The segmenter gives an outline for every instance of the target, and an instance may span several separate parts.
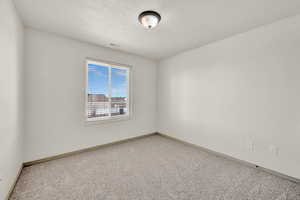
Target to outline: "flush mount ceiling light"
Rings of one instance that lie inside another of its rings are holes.
[[[149,29],[151,29],[157,26],[161,19],[161,18],[160,14],[154,11],[153,11],[147,10],[149,11],[145,11],[140,14],[138,18],[140,23],[146,28]]]

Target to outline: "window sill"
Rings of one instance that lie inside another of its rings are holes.
[[[117,116],[104,119],[99,117],[100,118],[86,119],[85,124],[88,125],[90,125],[105,124],[110,123],[117,122],[130,120],[131,118],[131,116],[129,115],[127,115],[123,116]]]

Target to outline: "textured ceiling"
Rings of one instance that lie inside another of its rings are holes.
[[[193,48],[240,33],[261,25],[267,24],[285,17],[291,16],[300,13],[300,0],[14,0],[16,6],[26,26],[28,26],[42,30],[59,34],[73,38],[103,46],[109,47],[110,42],[120,45],[117,49],[150,58],[157,59],[164,58],[189,49]],[[158,11],[162,15],[162,20],[158,27],[152,30],[146,30],[139,24],[137,18],[140,12],[150,9]]]

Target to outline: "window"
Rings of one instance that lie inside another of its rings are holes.
[[[90,60],[87,60],[87,72],[86,105],[86,117],[88,121],[104,120],[120,118],[129,117],[130,111],[130,107],[129,100],[130,102],[129,89],[129,82],[130,68],[124,65],[114,64],[107,62],[102,62]]]

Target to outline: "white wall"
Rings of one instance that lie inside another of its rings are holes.
[[[227,154],[300,179],[300,69],[300,16],[295,16],[215,43],[182,53],[161,62],[158,67],[158,108],[159,112],[158,127],[159,132],[220,152]],[[272,154],[269,150],[269,145],[279,146],[279,155]],[[252,140],[254,144],[254,153],[248,150]]]
[[[4,199],[12,185],[21,166],[22,160],[22,107],[21,84],[22,80],[21,75],[22,71],[23,33],[23,27],[16,13],[14,6],[10,0],[0,0],[0,199]]]
[[[154,132],[156,131],[155,121],[156,109],[156,62],[129,54],[88,44],[51,34],[37,31],[32,29],[26,29],[25,34],[25,58],[26,64],[25,83],[26,101],[25,105],[26,111],[26,150],[25,161],[29,161],[93,146],[120,140]],[[92,125],[86,125],[84,120],[85,90],[85,58],[88,57],[132,65],[133,87],[133,116],[132,120],[104,124]]]

